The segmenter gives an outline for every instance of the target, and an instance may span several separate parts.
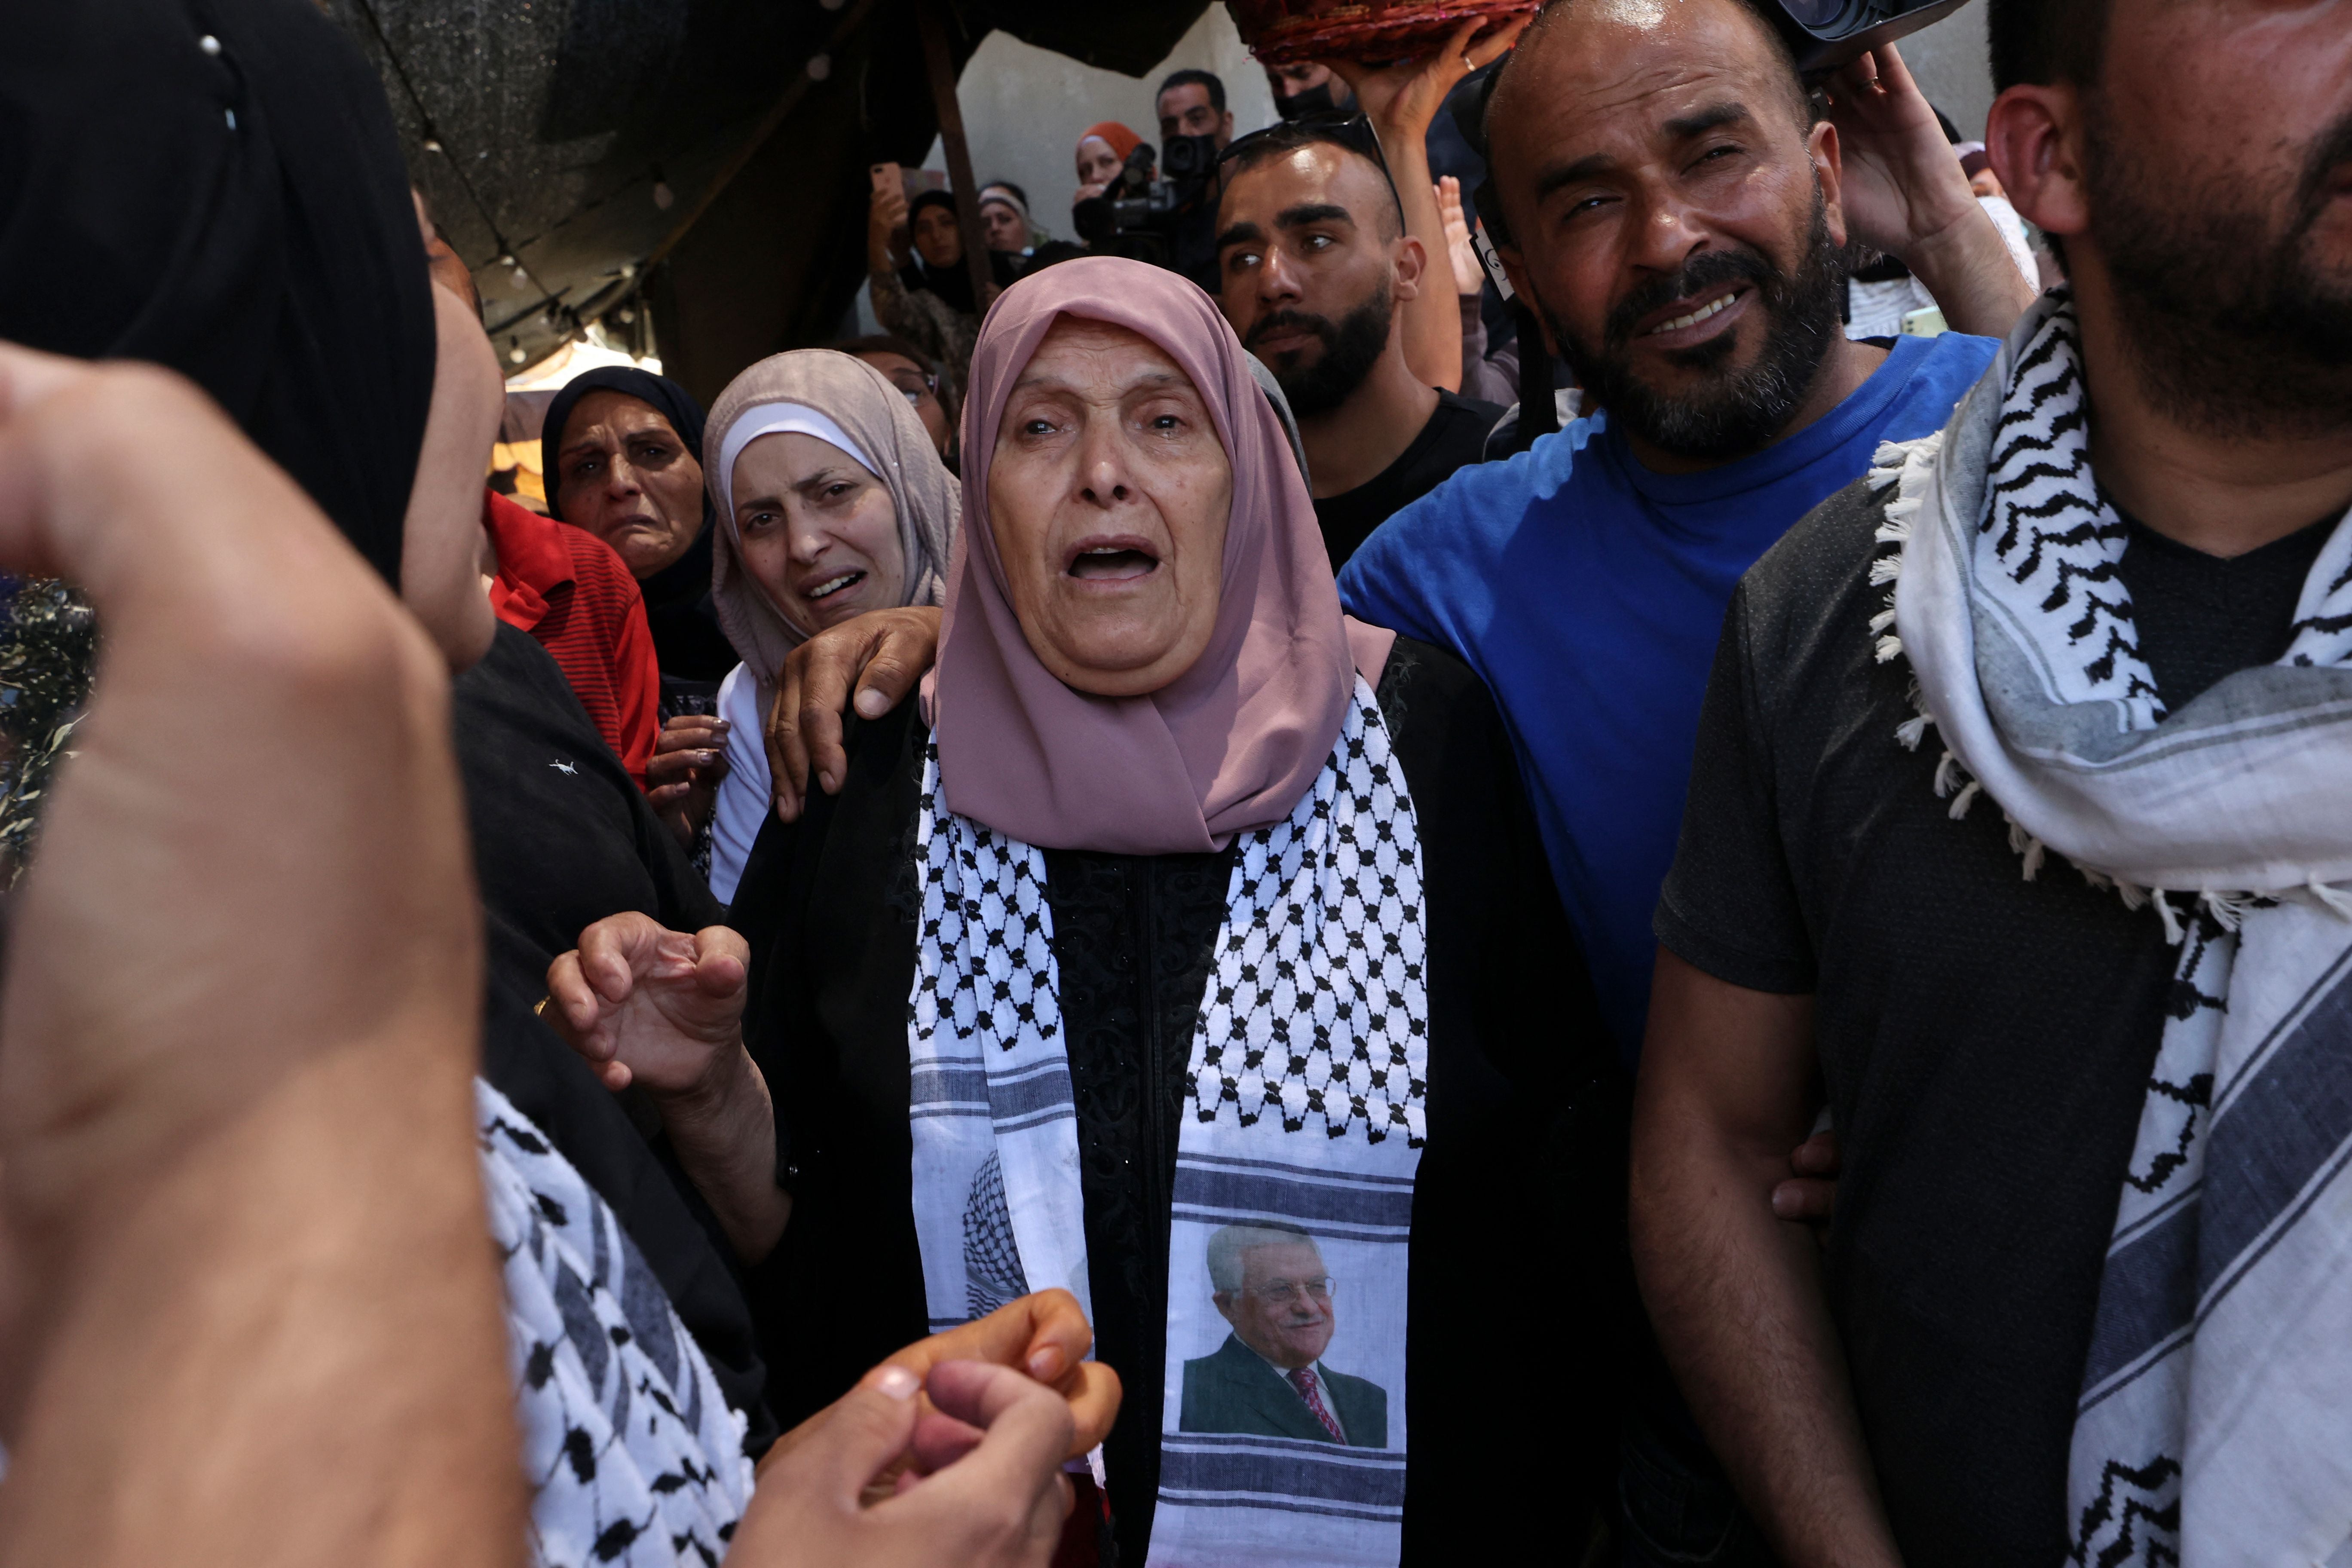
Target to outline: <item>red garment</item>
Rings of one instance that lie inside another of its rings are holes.
[[[549,649],[599,732],[642,789],[658,731],[659,673],[638,586],[614,550],[583,530],[537,514],[486,489],[483,520],[499,565],[489,596],[498,618],[530,634]]]

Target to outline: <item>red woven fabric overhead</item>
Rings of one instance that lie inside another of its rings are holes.
[[[1539,10],[1542,0],[1226,0],[1238,32],[1256,58],[1267,66],[1341,58],[1376,63],[1396,60],[1432,51],[1465,20],[1475,16],[1496,24]]]

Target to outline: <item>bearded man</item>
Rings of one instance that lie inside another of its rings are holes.
[[[1832,82],[1828,118],[1820,121],[1780,33],[1743,0],[1559,0],[1527,33],[1496,82],[1486,125],[1500,213],[1484,213],[1517,292],[1601,412],[1542,439],[1519,458],[1465,468],[1370,536],[1339,578],[1349,612],[1453,648],[1481,674],[1503,708],[1556,878],[1622,1058],[1631,1065],[1641,1042],[1656,950],[1650,920],[1675,849],[1702,699],[1723,615],[1739,576],[1808,510],[1866,471],[1879,444],[1936,430],[1997,349],[1990,336],[1848,342],[1840,329],[1841,249],[1853,238],[1906,260],[1963,332],[2004,332],[2032,297],[1895,50],[1863,57]],[[1636,1336],[1623,1484],[1630,1562],[1756,1563],[1764,1552],[1645,1339]]]
[[[1297,418],[1318,520],[1335,571],[1380,523],[1467,464],[1476,463],[1502,408],[1427,384],[1407,364],[1403,309],[1445,279],[1432,279],[1428,249],[1407,230],[1400,198],[1367,122],[1326,121],[1286,122],[1235,142],[1226,163],[1217,244],[1221,309],[1243,343],[1272,369]]]
[[[1673,851],[1697,713],[1724,608],[1738,576],[1803,513],[1865,471],[1877,443],[1933,431],[1992,357],[1993,342],[1955,335],[1879,347],[1842,339],[1840,250],[1855,237],[1911,264],[1963,331],[2005,331],[2031,295],[1974,198],[1929,108],[1891,48],[1846,70],[1829,120],[1818,121],[1780,35],[1743,0],[1566,0],[1545,10],[1499,74],[1486,125],[1510,279],[1602,413],[1539,441],[1526,460],[1466,468],[1371,535],[1339,579],[1349,612],[1453,648],[1479,671],[1504,707],[1561,891],[1588,955],[1612,1031],[1629,1064],[1640,1042],[1654,952],[1649,918]]]
[[[2352,27],[2344,6],[2218,0],[1993,0],[1992,166],[2021,212],[2062,246],[2072,285],[2036,305],[1941,432],[1885,450],[1878,469],[1801,521],[1739,584],[1707,695],[1680,849],[1656,913],[1661,952],[1635,1120],[1633,1232],[1645,1300],[1699,1421],[1786,1561],[1866,1565],[2352,1563]],[[1826,1252],[1774,1218],[1770,1191],[1825,1096],[1845,1166]]]

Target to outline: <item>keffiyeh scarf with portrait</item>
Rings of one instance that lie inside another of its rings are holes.
[[[1370,685],[1358,680],[1336,750],[1286,818],[1243,835],[1192,1049],[1176,1165],[1171,1238],[1166,1409],[1133,1414],[1161,1421],[1161,1474],[1148,1563],[1167,1565],[1257,1561],[1339,1565],[1392,1565],[1400,1555],[1407,1436],[1404,1378],[1406,1258],[1413,1184],[1424,1137],[1428,1011],[1419,841],[1412,803]],[[916,1220],[932,1329],[954,1326],[1025,1291],[1060,1286],[1090,1300],[1073,1088],[1061,1020],[1043,852],[946,809],[936,748],[926,762],[916,835],[921,913],[909,1029]],[[1281,1293],[1308,1327],[1345,1282],[1343,1329],[1302,1369],[1242,1349],[1214,1303],[1237,1246],[1271,1239],[1302,1268],[1249,1288]]]

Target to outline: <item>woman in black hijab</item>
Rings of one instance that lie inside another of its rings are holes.
[[[909,204],[895,186],[875,192],[869,220],[868,289],[876,315],[886,330],[916,343],[930,360],[945,363],[958,392],[963,387],[980,319],[952,195],[937,189],[919,192]],[[1020,262],[1009,254],[987,252],[992,277],[1000,289],[1020,276]]]
[[[702,479],[704,410],[682,386],[668,378],[627,366],[593,369],[568,382],[550,404],[542,427],[541,447],[551,515],[583,528],[613,547],[638,581],[663,681],[663,715],[709,710],[690,700],[715,700],[717,687],[738,659],[719,625],[712,597],[712,514]]]
[[[909,222],[913,242],[907,265],[899,270],[899,279],[906,288],[929,290],[954,310],[966,314],[978,314],[953,196],[944,190],[922,192],[909,205]],[[1003,252],[991,251],[987,254],[992,279],[1000,289],[1010,285],[1019,275],[1018,258]]]

